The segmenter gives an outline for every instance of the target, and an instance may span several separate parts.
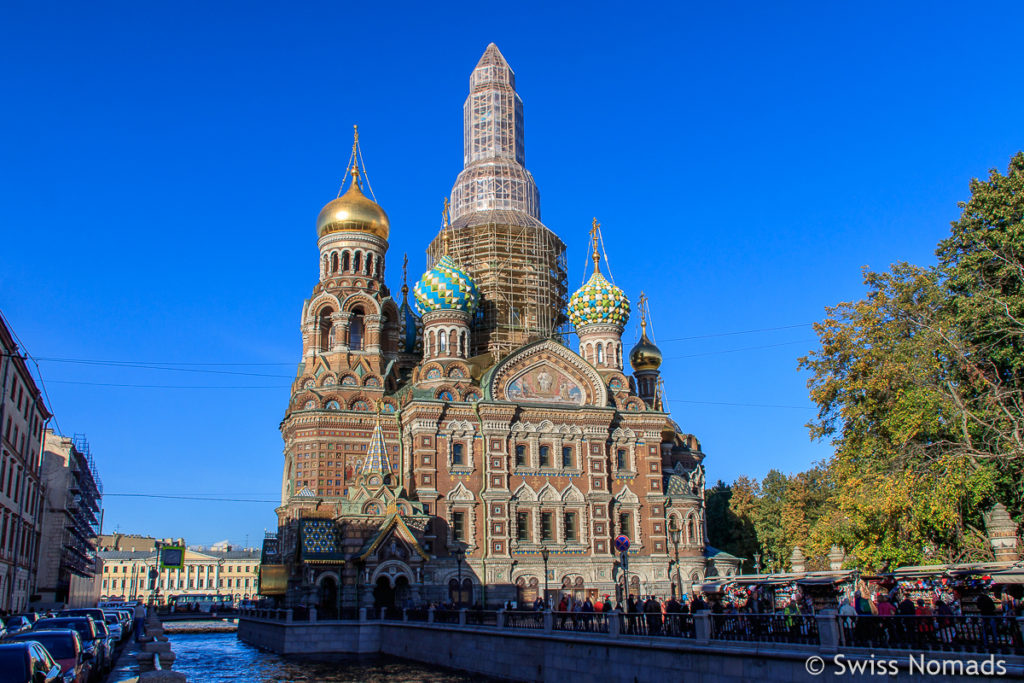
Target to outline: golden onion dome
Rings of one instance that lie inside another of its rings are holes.
[[[351,172],[352,179],[349,189],[345,194],[329,202],[320,212],[317,221],[317,231],[320,238],[333,233],[345,231],[363,232],[373,234],[383,239],[388,240],[390,223],[386,213],[380,206],[361,193],[358,180],[358,168],[354,165]]]
[[[649,340],[644,332],[636,345],[630,352],[630,363],[634,371],[657,370],[662,363],[663,357],[660,349]]]

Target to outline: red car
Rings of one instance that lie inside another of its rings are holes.
[[[63,683],[87,683],[91,673],[92,665],[92,659],[86,654],[80,638],[75,630],[63,630],[37,631],[24,633],[8,638],[6,642],[37,642],[43,646],[61,667],[63,674]]]

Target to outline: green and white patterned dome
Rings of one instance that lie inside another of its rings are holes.
[[[594,324],[612,324],[624,327],[629,318],[630,303],[623,291],[605,278],[599,271],[595,271],[586,284],[573,294],[569,301],[567,313],[570,320],[576,328]]]
[[[454,263],[448,255],[444,255],[433,268],[427,271],[413,289],[416,305],[421,315],[435,310],[460,310],[470,314],[475,311],[479,298],[478,290],[472,278]]]

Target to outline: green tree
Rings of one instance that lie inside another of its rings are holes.
[[[815,326],[822,348],[801,359],[800,367],[810,371],[809,390],[820,411],[809,427],[813,438],[830,438],[836,450],[827,467],[833,490],[828,507],[811,526],[810,541],[815,553],[834,543],[845,546],[854,561],[870,568],[891,564],[983,558],[987,552],[982,527],[982,510],[998,499],[1019,516],[1021,511],[1024,416],[1024,355],[1024,154],[1015,155],[1005,176],[993,169],[987,182],[976,180],[949,237],[938,246],[939,265],[931,269],[898,263],[885,273],[865,272],[866,298],[827,309],[827,319]]]

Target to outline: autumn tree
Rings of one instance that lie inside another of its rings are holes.
[[[938,249],[939,263],[930,269],[899,263],[885,273],[865,272],[866,298],[826,309],[827,318],[815,326],[822,347],[801,359],[800,366],[812,373],[808,385],[820,413],[809,426],[813,438],[830,439],[836,450],[827,467],[834,488],[828,508],[810,530],[816,552],[832,543],[845,546],[853,561],[869,568],[926,561],[953,561],[986,557],[982,511],[996,501],[1003,502],[1017,516],[1021,515],[1024,395],[1022,391],[1024,360],[1024,154],[1015,155],[1005,176],[993,169],[987,181],[973,180],[970,200],[961,204],[962,214]]]

